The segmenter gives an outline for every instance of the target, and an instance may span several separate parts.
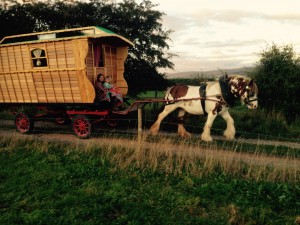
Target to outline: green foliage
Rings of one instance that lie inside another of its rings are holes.
[[[197,85],[199,86],[200,85],[199,81],[195,79],[181,78],[176,78],[172,79],[169,79],[169,82],[170,86],[182,84],[189,85],[193,85],[197,86]]]
[[[37,31],[53,30],[87,26],[94,25],[104,27],[127,38],[133,42],[134,46],[129,49],[129,56],[125,64],[125,77],[129,86],[129,95],[135,96],[140,92],[148,90],[161,90],[166,88],[167,84],[164,75],[158,72],[158,68],[173,68],[173,64],[170,60],[174,55],[168,51],[169,49],[168,41],[171,30],[163,29],[161,21],[163,13],[152,9],[156,6],[147,0],[144,0],[139,3],[133,0],[126,0],[116,3],[104,0],[97,0],[99,1],[83,2],[77,1],[71,4],[63,1],[55,1],[39,2],[28,4],[22,4],[14,3],[6,9],[0,8],[0,40],[5,36],[32,32]]]
[[[282,112],[289,121],[295,120],[298,116],[299,118],[300,106],[299,98],[300,94],[300,58],[296,56],[292,46],[287,45],[281,47],[274,44],[260,53],[261,59],[252,74],[256,80],[259,88],[259,107],[266,109],[270,112],[274,110],[278,112]]]
[[[221,169],[216,169],[215,172],[202,177],[195,177],[184,173],[178,176],[162,171],[155,171],[148,168],[137,168],[132,165],[122,169],[116,165],[112,155],[107,154],[107,148],[93,148],[87,151],[79,148],[75,149],[70,146],[47,143],[39,143],[31,141],[19,141],[12,143],[2,140],[0,151],[0,224],[7,224],[149,224],[279,224],[294,224],[295,219],[299,214],[300,186],[296,183],[288,183],[247,180],[242,177],[234,177],[224,174]]]

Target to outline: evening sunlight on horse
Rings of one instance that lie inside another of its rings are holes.
[[[151,126],[150,131],[151,135],[156,135],[158,133],[162,120],[174,110],[179,108],[178,113],[178,134],[182,137],[189,137],[191,134],[187,132],[183,125],[183,118],[186,112],[195,115],[207,115],[207,120],[200,138],[204,141],[212,141],[210,131],[215,118],[219,115],[226,121],[227,126],[223,134],[228,140],[234,139],[236,132],[233,119],[229,113],[229,108],[234,106],[235,100],[240,100],[243,105],[247,105],[248,109],[254,109],[258,107],[258,102],[257,98],[258,90],[254,80],[248,77],[239,75],[225,75],[220,77],[218,81],[206,83],[200,86],[177,85],[170,88],[166,91],[165,97],[166,103],[163,110],[159,115],[155,123]]]

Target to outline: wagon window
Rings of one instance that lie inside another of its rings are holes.
[[[32,63],[33,67],[46,67],[47,65],[47,59],[45,51],[46,50],[40,49],[36,48],[38,49],[34,49],[31,51],[31,55]]]
[[[104,67],[104,60],[103,53],[103,49],[102,45],[94,45],[94,57],[95,55],[94,66],[97,67]]]

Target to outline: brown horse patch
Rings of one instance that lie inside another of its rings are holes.
[[[213,115],[215,115],[221,112],[223,108],[226,104],[224,101],[219,101],[221,102],[217,102],[214,109],[212,111]]]
[[[230,80],[229,83],[232,87],[232,93],[240,96],[245,92],[245,88],[247,84],[247,82],[244,78],[236,77],[232,79],[231,78],[231,82]]]
[[[178,85],[173,87],[172,87],[169,93],[170,93],[174,100],[175,99],[176,99],[186,96],[188,90],[188,86],[186,85]]]

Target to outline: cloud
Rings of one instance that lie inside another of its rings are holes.
[[[191,19],[192,19],[197,23],[200,21],[201,24],[205,23],[209,23],[212,21],[217,21],[225,23],[234,23],[234,24],[242,22],[244,19],[251,18],[258,18],[262,15],[256,12],[255,12],[239,10],[211,10],[203,9],[205,10],[200,10],[196,13],[191,14]]]
[[[295,23],[293,22],[299,23],[300,21],[300,14],[273,14],[271,15],[267,15],[266,14],[265,19],[278,21],[282,23],[288,23],[286,22],[291,23],[289,22]]]
[[[166,28],[174,31],[170,36],[172,43],[170,43],[170,51],[179,55],[172,60],[175,65],[175,69],[179,72],[189,70],[201,70],[221,68],[228,68],[248,66],[257,62],[259,53],[269,44],[274,44],[282,45],[291,44],[297,53],[300,53],[300,32],[298,32],[298,27],[300,23],[300,15],[298,11],[300,4],[300,0],[286,0],[285,4],[277,4],[270,0],[252,0],[250,5],[242,1],[228,0],[221,4],[220,1],[188,0],[175,2],[170,0],[155,0],[161,4],[160,10],[167,14],[163,17],[163,23]]]

